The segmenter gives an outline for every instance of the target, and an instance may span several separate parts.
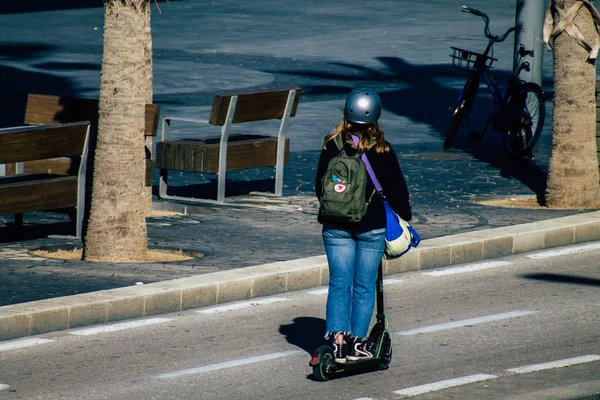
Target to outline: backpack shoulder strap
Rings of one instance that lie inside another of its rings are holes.
[[[383,193],[382,187],[381,186],[377,178],[365,153],[361,153],[361,158],[372,181],[374,185],[377,192]],[[355,145],[358,146],[358,141],[359,141],[358,137],[353,135],[352,138]]]
[[[334,137],[333,140],[337,147],[340,152],[344,147],[344,144],[342,139],[342,135],[341,134]]]

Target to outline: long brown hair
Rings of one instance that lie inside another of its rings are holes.
[[[345,132],[359,137],[359,141],[358,150],[363,153],[374,147],[377,153],[389,152],[390,148],[388,144],[385,141],[383,132],[378,123],[366,124],[355,124],[348,121],[344,118],[324,139],[323,148],[325,148],[328,142],[338,136]],[[354,146],[351,140],[347,141]]]

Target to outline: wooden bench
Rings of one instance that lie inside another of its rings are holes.
[[[35,125],[48,125],[81,121],[91,121],[91,152],[95,144],[96,131],[98,123],[98,100],[63,96],[28,94],[24,123]],[[26,162],[24,166],[25,172],[61,172],[70,169],[69,159],[61,159]],[[145,112],[145,129],[144,133],[146,137],[157,136],[160,109],[159,105],[147,104]],[[146,156],[146,186],[152,186],[152,166],[151,149],[147,149]],[[9,173],[14,171],[14,166],[8,166]]]
[[[281,89],[263,90],[240,93],[219,94],[215,95],[209,120],[200,120],[168,117],[164,118],[161,135],[156,150],[156,165],[160,170],[159,194],[160,198],[207,203],[216,200],[169,195],[167,191],[168,187],[168,171],[172,170],[214,174],[218,174],[217,202],[222,204],[225,200],[226,171],[265,167],[276,167],[276,174],[274,195],[281,196],[283,183],[283,168],[289,157],[289,140],[285,135],[290,116],[295,116],[301,92],[299,86]],[[169,140],[170,127],[173,121],[188,122],[221,126],[221,136]],[[231,133],[232,124],[261,121],[281,119],[278,135],[264,135]]]
[[[76,211],[76,237],[81,238],[85,200],[86,171],[90,126],[90,121],[49,126],[26,126],[0,129],[0,215],[15,214],[15,224],[22,230],[23,213],[30,212],[55,210],[75,207]],[[68,157],[70,168],[59,171],[43,172],[24,172],[24,164],[33,161],[50,159],[58,157]],[[12,175],[7,175],[6,163],[14,163],[15,169]]]

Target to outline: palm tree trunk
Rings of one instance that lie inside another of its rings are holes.
[[[144,82],[145,44],[143,8],[106,2],[105,6],[104,39],[100,92],[98,135],[94,171],[90,217],[84,248],[84,259],[92,261],[121,261],[144,260],[147,252],[146,207],[142,201],[145,188],[144,113],[146,96]]]
[[[144,25],[145,45],[144,50],[145,62],[144,66],[145,100],[146,104],[153,104],[153,80],[152,45],[151,22],[151,7],[147,6],[144,10]],[[145,136],[146,158],[150,168],[152,168],[152,162],[151,158],[153,141],[151,136]],[[151,185],[145,189],[144,200],[143,200],[147,208],[147,215],[152,211],[152,185]]]
[[[553,55],[554,63],[554,83],[552,149],[546,195],[546,205],[551,208],[593,208],[598,206],[600,198],[600,190],[595,138],[596,124],[595,92],[596,82],[596,68],[594,64],[587,61],[589,53],[564,32],[555,38]],[[588,8],[582,7],[574,22],[585,38],[592,41],[595,36],[595,26]],[[553,0],[554,5],[567,11],[577,0]],[[553,19],[557,22],[561,19],[556,14]]]

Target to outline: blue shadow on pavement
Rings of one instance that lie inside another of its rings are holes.
[[[3,90],[0,94],[0,128],[23,125],[24,121],[27,97],[28,93],[64,95],[76,95],[76,91],[70,80],[50,73],[37,72],[0,65],[0,86]],[[38,59],[43,59],[43,54],[53,51],[53,46],[42,46],[16,42],[14,43],[0,45],[0,58],[21,63],[34,61]],[[68,69],[77,70],[81,68],[81,63],[74,64],[60,63],[60,70]],[[84,64],[87,69],[93,68],[92,64]],[[50,65],[54,70],[58,65]]]
[[[578,285],[595,286],[600,286],[600,279],[592,278],[570,275],[563,274],[543,273],[534,273],[522,275],[523,278],[533,280],[537,280],[555,283],[574,284]]]
[[[329,96],[347,93],[354,87],[363,86],[399,88],[388,90],[379,89],[385,110],[429,126],[443,138],[446,134],[451,117],[450,111],[459,95],[460,88],[450,89],[439,82],[446,78],[457,79],[464,76],[465,81],[469,75],[457,71],[449,64],[411,64],[399,57],[376,57],[383,65],[381,69],[366,67],[356,64],[332,63],[331,71],[340,71],[340,66],[349,73],[333,72],[325,72],[317,70],[295,71],[269,71],[271,72],[298,75],[335,82],[335,85],[303,85],[304,95],[317,96]],[[547,171],[534,160],[512,160],[502,151],[501,136],[489,126],[482,141],[476,144],[466,139],[468,130],[480,131],[487,117],[493,114],[493,104],[488,92],[482,87],[469,119],[462,124],[453,147],[471,155],[476,159],[498,169],[503,177],[516,179],[533,191],[537,196],[539,202],[543,201],[546,187]],[[511,74],[507,71],[499,70],[493,72],[501,87]],[[541,159],[548,158],[543,154],[537,154]],[[546,123],[551,123],[548,117]]]
[[[313,317],[296,317],[291,324],[285,325],[281,325],[278,332],[283,335],[289,343],[300,348],[310,354],[319,346],[326,343],[324,336],[326,327],[325,320]]]

